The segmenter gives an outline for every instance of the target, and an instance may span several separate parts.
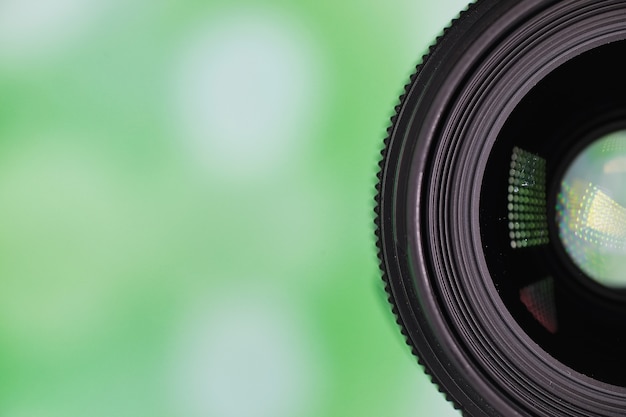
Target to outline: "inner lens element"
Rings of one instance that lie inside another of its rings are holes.
[[[556,219],[560,239],[566,252],[578,268],[598,283],[610,288],[626,289],[626,130],[620,130],[604,136],[590,144],[577,155],[563,176],[557,198]]]
[[[558,362],[588,377],[626,389],[626,374],[618,363],[625,364],[623,338],[626,333],[626,80],[617,60],[626,53],[626,41],[616,41],[580,54],[556,68],[535,85],[515,107],[498,133],[483,174],[480,204],[481,243],[490,276],[503,304],[524,333]]]

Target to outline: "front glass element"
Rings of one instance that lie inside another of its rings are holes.
[[[479,212],[481,246],[493,287],[522,332],[529,336],[537,346],[566,367],[600,381],[626,388],[626,374],[618,364],[624,364],[624,336],[626,332],[626,79],[618,58],[626,55],[626,40],[608,44],[577,56],[559,66],[533,86],[516,106],[498,132],[482,176]]]
[[[563,176],[557,198],[556,217],[560,239],[566,252],[572,260],[584,273],[597,282],[609,288],[626,288],[626,130],[620,130],[600,138],[592,143],[577,155]]]

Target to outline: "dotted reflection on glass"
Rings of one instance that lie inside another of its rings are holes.
[[[543,158],[514,146],[510,164],[508,194],[508,227],[511,247],[515,249],[548,244],[548,233],[546,209],[546,180],[545,171],[546,162]]]
[[[546,277],[546,278],[525,287],[520,290],[520,299],[527,309],[538,322],[547,330],[551,333],[556,333],[558,327],[556,309],[556,305],[554,301],[554,281],[552,277]]]
[[[604,285],[611,287],[626,287],[626,261],[624,257],[626,253],[626,191],[623,186],[626,172],[626,131],[617,131],[594,142],[582,151],[571,164],[563,177],[557,198],[556,217],[561,241],[567,253],[578,267],[589,276]]]

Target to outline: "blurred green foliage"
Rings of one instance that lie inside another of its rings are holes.
[[[393,107],[421,54],[466,2],[380,1],[376,2],[274,1],[10,0],[0,4],[0,304],[0,415],[10,417],[127,416],[226,417],[387,416],[456,415],[412,358],[393,320],[379,277],[373,233],[373,199],[379,153]]]

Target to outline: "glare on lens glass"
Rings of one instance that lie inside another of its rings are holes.
[[[602,285],[613,288],[626,288],[626,130],[621,130],[602,137],[591,144],[579,153],[567,170],[562,180],[557,200],[557,212],[556,217],[561,241],[566,251],[576,265],[591,278]]]

